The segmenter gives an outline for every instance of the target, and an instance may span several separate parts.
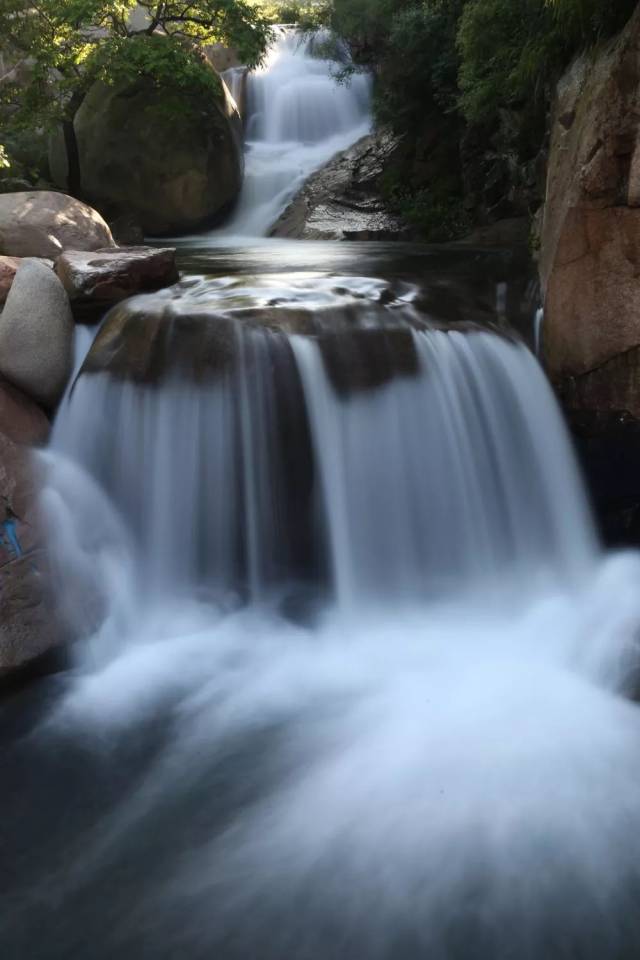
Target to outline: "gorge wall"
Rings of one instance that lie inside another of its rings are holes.
[[[636,542],[638,537],[640,457],[635,453],[640,435],[640,161],[640,9],[623,32],[598,51],[586,53],[572,64],[559,84],[552,116],[548,173],[541,235],[540,274],[545,306],[543,343],[545,364],[563,404],[583,454],[594,497],[614,540]]]

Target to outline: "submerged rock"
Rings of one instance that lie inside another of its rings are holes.
[[[388,133],[365,136],[353,146],[335,156],[328,164],[312,175],[270,230],[270,236],[300,239],[316,239],[349,240],[406,239],[411,232],[399,217],[390,211],[381,196],[379,184],[386,162],[397,148],[397,140]]]
[[[0,253],[12,257],[30,257],[54,259],[66,250],[91,250],[115,246],[109,227],[97,211],[75,199],[62,193],[47,191],[34,191],[0,195]]]
[[[49,267],[36,259],[26,259],[18,268],[3,311],[0,315],[0,374],[46,408],[54,408],[61,397],[71,372],[72,354],[73,319],[67,295],[60,281]]]

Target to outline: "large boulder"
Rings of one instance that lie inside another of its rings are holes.
[[[115,245],[108,226],[98,212],[85,204],[64,194],[50,191],[34,191],[0,195],[0,254],[16,257],[33,257],[54,259],[66,249],[93,250]]]
[[[272,227],[270,236],[297,239],[367,240],[374,239],[400,239],[409,236],[408,227],[386,205],[380,194],[380,183],[386,164],[398,146],[394,137],[387,133],[365,136],[353,146],[338,154],[309,178]]]
[[[54,597],[48,575],[43,534],[39,517],[38,504],[40,476],[31,448],[45,442],[49,432],[49,422],[39,407],[6,382],[0,380],[0,679],[56,647],[64,640],[63,630],[56,617]]]
[[[241,121],[237,108],[224,83],[219,81],[219,97],[196,104],[186,100],[183,110],[168,110],[169,93],[142,77],[115,85],[96,83],[90,90],[74,120],[79,154],[82,195],[88,198],[110,217],[131,214],[148,234],[164,234],[189,230],[213,221],[232,205],[238,195],[242,179]],[[52,173],[58,185],[66,187],[66,164],[61,137],[52,141],[50,161]]]
[[[626,411],[640,419],[640,237],[640,85],[640,8],[621,35],[596,53],[586,54],[572,65],[560,83],[554,110],[546,198],[541,239],[541,278],[545,295],[544,352],[548,369],[571,412],[601,411]]]
[[[38,260],[27,259],[19,266],[0,319],[0,374],[46,408],[53,408],[61,397],[71,372],[72,354],[73,320],[67,294],[61,282],[49,267]]]

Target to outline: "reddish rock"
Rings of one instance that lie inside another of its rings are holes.
[[[55,263],[55,270],[72,301],[91,301],[104,304],[114,303],[137,293],[157,290],[178,281],[178,274],[175,258],[175,248],[128,247],[115,249],[105,249],[92,252],[71,251],[60,256]]]
[[[16,389],[2,381],[0,385],[0,676],[7,674],[60,644],[65,638],[63,627],[56,616],[54,599],[49,578],[38,511],[38,499],[41,480],[32,445],[45,443],[49,429],[48,421],[40,409]],[[18,555],[12,543],[12,535],[16,536],[22,555]]]
[[[5,302],[16,272],[21,262],[20,258],[0,256],[0,304]]]
[[[640,7],[625,30],[596,54],[589,52],[574,62],[559,85],[552,129],[546,197],[541,239],[540,274],[545,295],[544,356],[549,371],[570,411],[626,411],[640,417],[640,380],[637,357],[640,352],[640,112]]]
[[[21,392],[6,381],[0,379],[0,434],[12,441],[23,445],[38,446],[45,444],[48,438],[50,430],[50,423],[44,412]]]

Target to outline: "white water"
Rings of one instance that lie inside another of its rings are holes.
[[[117,947],[132,957],[141,930],[155,957],[351,958],[615,958],[637,939],[637,925],[628,903],[640,886],[640,712],[623,697],[637,670],[640,568],[636,556],[605,559],[599,555],[563,427],[548,387],[529,351],[488,333],[413,332],[420,370],[360,393],[336,394],[316,343],[256,332],[243,335],[237,385],[134,387],[83,376],[56,428],[56,445],[93,473],[123,511],[120,520],[88,479],[51,454],[48,506],[66,535],[59,556],[73,595],[80,569],[84,598],[96,589],[110,612],[80,655],[81,673],[49,725],[54,738],[81,729],[89,741],[127,737],[156,717],[173,717],[163,747],[146,775],[96,833],[82,838],[82,857],[49,879],[64,904],[139,845],[144,825],[171,810],[169,838],[184,817],[195,836],[185,848],[176,833],[167,869],[156,871],[150,846],[144,892],[119,914],[116,941],[105,932],[104,957]],[[324,532],[334,597],[310,625],[296,625],[279,612],[284,587],[263,565],[279,555],[288,530],[279,467],[277,384],[299,370],[318,477],[309,509]],[[237,535],[244,539],[251,603],[237,605],[225,574]],[[230,805],[220,826],[216,782],[228,765],[256,794]],[[203,533],[215,560],[208,566],[209,592],[203,594],[196,571]],[[284,350],[292,367],[274,362]]]
[[[247,116],[244,184],[237,210],[224,231],[226,235],[264,236],[309,175],[325,163],[336,153],[346,148],[370,131],[370,77],[357,72],[346,85],[336,82],[335,75],[339,64],[313,55],[313,47],[321,38],[316,36],[315,41],[303,38],[292,29],[278,28],[277,37],[263,66],[249,75],[247,89]]]

